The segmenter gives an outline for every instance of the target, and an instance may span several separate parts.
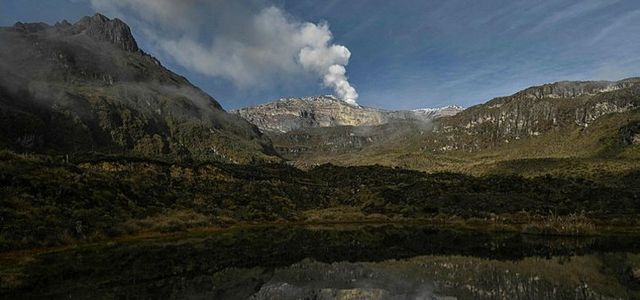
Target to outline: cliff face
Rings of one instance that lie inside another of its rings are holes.
[[[496,98],[484,104],[474,106],[452,117],[442,118],[440,124],[434,131],[436,135],[434,149],[443,151],[454,150],[472,151],[496,146],[516,140],[533,136],[538,136],[554,130],[577,128],[586,128],[597,119],[608,114],[626,112],[640,108],[640,78],[632,78],[615,82],[599,81],[577,82],[560,82],[526,89],[511,96]]]
[[[351,153],[357,153],[362,150],[375,145],[388,144],[393,144],[401,150],[407,136],[419,134],[431,130],[431,125],[408,121],[403,122],[395,122],[371,126],[347,126],[325,127],[308,128],[300,130],[295,130],[284,133],[268,133],[277,151],[282,155],[290,159],[297,159],[301,157],[328,156],[336,154]]]
[[[301,157],[333,155],[339,153],[353,153],[374,145],[390,143],[413,134],[420,134],[431,130],[433,122],[444,116],[452,116],[463,110],[460,106],[453,106],[431,109],[401,110],[393,111],[367,107],[353,106],[331,96],[316,96],[318,97],[288,98],[257,106],[239,109],[234,112],[257,126],[269,136],[279,154],[292,159],[296,159]]]
[[[257,159],[268,159],[274,152],[268,139],[264,138],[257,128],[236,115],[225,112],[217,101],[181,77],[164,68],[156,59],[140,50],[128,26],[117,18],[112,20],[98,14],[91,17],[85,17],[74,24],[63,21],[52,26],[42,23],[18,24],[0,29],[0,146],[18,151],[36,152],[75,153],[90,151],[113,153],[128,153],[153,157],[186,158],[201,160],[247,161]]]
[[[495,148],[517,141],[553,133],[564,135],[579,130],[595,139],[605,133],[593,133],[589,126],[604,116],[634,111],[640,107],[640,78],[631,78],[615,82],[601,81],[570,82],[566,81],[528,88],[510,96],[500,97],[464,110],[458,107],[404,111],[389,111],[371,108],[352,106],[328,96],[287,99],[234,111],[268,133],[279,153],[291,159],[325,157],[330,157],[335,154],[352,154],[360,156],[366,161],[367,152],[362,150],[375,146],[388,152],[403,153],[409,151],[409,145],[417,145],[420,152],[427,153],[456,151],[473,152]],[[606,125],[618,127],[598,130],[612,131],[606,134],[624,145],[636,145],[640,139],[640,128],[629,120]]]
[[[59,23],[57,27],[66,28],[73,34],[83,33],[95,39],[110,43],[125,51],[132,52],[140,51],[135,40],[132,35],[129,26],[117,18],[111,20],[101,14],[97,14],[92,17],[85,16],[73,26],[67,23]]]
[[[406,165],[430,164],[435,154],[460,155],[464,158],[469,152],[498,153],[506,148],[512,159],[526,157],[557,157],[591,155],[618,155],[624,152],[631,157],[640,141],[640,78],[632,78],[614,82],[600,81],[578,82],[559,82],[525,89],[510,96],[496,98],[487,102],[461,111],[457,108],[407,111],[383,111],[349,106],[345,113],[338,110],[321,110],[313,106],[313,101],[291,100],[267,104],[260,109],[254,108],[239,112],[253,122],[272,129],[268,134],[280,154],[301,164],[326,162],[371,164],[383,162]],[[307,127],[298,125],[297,129],[277,127],[285,111],[292,120],[308,120]],[[332,116],[324,121],[313,113],[319,111],[324,116]],[[421,113],[429,122],[416,122]],[[357,118],[349,111],[362,110]],[[269,107],[288,104],[287,109]],[[307,106],[290,104],[301,102]],[[346,116],[352,117],[346,120],[338,118]],[[318,101],[317,107],[324,102]],[[337,126],[341,124],[353,126]]]
[[[391,111],[373,108],[350,105],[332,96],[316,96],[318,97],[288,98],[257,106],[240,109],[233,111],[264,131],[277,132],[287,132],[300,129],[324,127],[349,126],[372,126],[407,120],[420,121],[430,121],[436,118],[447,115],[453,115],[463,109],[453,106],[440,109],[425,109],[410,111]]]

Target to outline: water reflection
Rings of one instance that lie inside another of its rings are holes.
[[[640,268],[640,239],[632,237],[547,237],[513,234],[489,234],[443,230],[419,226],[384,226],[321,227],[263,227],[197,236],[96,247],[40,255],[18,267],[13,267],[10,283],[4,275],[4,283],[0,284],[0,296],[43,298],[116,298],[137,299],[178,298],[243,299],[595,299],[640,298],[640,279],[635,274]]]

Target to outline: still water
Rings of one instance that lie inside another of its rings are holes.
[[[298,227],[258,227],[162,239],[94,246],[41,254],[0,269],[0,298],[129,299],[457,299],[640,299],[640,239],[636,237],[549,237],[515,234],[493,234],[464,231],[439,230],[424,226],[368,225],[364,226]]]

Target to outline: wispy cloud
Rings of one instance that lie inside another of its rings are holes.
[[[280,84],[284,81],[292,81],[308,78],[312,75],[320,79],[325,86],[333,89],[337,96],[350,103],[355,104],[358,97],[356,90],[347,79],[345,67],[348,63],[351,54],[347,47],[333,43],[333,35],[326,22],[312,23],[298,20],[281,9],[266,2],[258,1],[215,1],[193,0],[180,1],[166,0],[124,0],[120,1],[100,0],[90,0],[96,10],[105,11],[137,23],[142,33],[165,54],[182,66],[194,72],[214,77],[226,78],[242,89],[262,88]]]
[[[608,6],[616,4],[617,0],[610,0],[606,1],[598,0],[586,0],[582,1],[579,1],[567,6],[559,8],[559,9],[545,18],[536,26],[531,29],[531,32],[539,32],[550,28],[557,25],[561,25],[566,22],[571,21],[592,13],[596,13],[600,10]]]
[[[640,36],[634,32],[640,25],[640,0],[488,0],[478,1],[456,0],[410,0],[396,1],[378,0],[356,1],[264,0],[231,1],[213,0],[158,1],[128,0],[118,1],[92,0],[104,3],[106,9],[116,6],[115,12],[105,11],[114,16],[121,14],[140,33],[143,46],[176,67],[185,66],[186,70],[178,69],[214,94],[230,100],[224,104],[233,107],[257,103],[285,95],[298,95],[324,92],[317,83],[325,78],[318,69],[328,70],[328,64],[302,66],[299,43],[292,47],[287,32],[300,32],[298,25],[307,23],[291,16],[287,11],[308,20],[323,32],[321,19],[331,21],[329,36],[349,45],[349,75],[357,80],[361,104],[394,108],[410,108],[445,105],[449,103],[468,105],[485,101],[492,97],[510,94],[528,86],[561,80],[617,79],[640,75]],[[254,20],[274,2],[284,19],[280,27],[276,21],[256,29]],[[343,69],[333,68],[338,77],[328,76],[329,80],[341,79]],[[338,55],[337,62],[346,62],[345,55]],[[323,49],[329,49],[335,42],[331,39]]]
[[[633,10],[621,16],[616,20],[607,26],[601,29],[590,39],[589,44],[592,45],[597,43],[612,35],[615,30],[633,30],[639,28],[640,24],[640,10]],[[629,26],[631,22],[635,22],[634,26]],[[635,36],[628,36],[629,39],[633,39]],[[640,38],[635,37],[636,40],[640,40]]]

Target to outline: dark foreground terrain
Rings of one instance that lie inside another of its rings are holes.
[[[530,88],[464,110],[454,107],[436,110],[394,111],[349,106],[330,96],[291,99],[229,113],[213,98],[139,48],[126,23],[97,14],[68,24],[20,23],[0,29],[0,298],[77,298],[354,299],[640,299],[640,78],[630,78],[619,81],[559,82]]]
[[[227,113],[216,100],[139,48],[129,28],[123,21],[98,14],[70,23],[20,23],[0,29],[0,251],[69,245],[81,242],[256,223],[416,222],[485,230],[574,235],[637,231],[640,196],[640,78],[630,78],[615,82],[560,82],[531,88],[466,109],[393,111],[347,106],[336,98],[324,97],[284,101],[246,110],[247,114]]]
[[[140,158],[88,155],[71,158],[51,156],[21,155],[4,151],[0,156],[0,250],[5,251],[28,248],[57,246],[145,233],[165,233],[200,228],[223,227],[239,223],[409,222],[428,222],[434,224],[547,234],[583,235],[611,231],[632,231],[637,229],[640,212],[640,173],[634,172],[605,174],[589,179],[573,177],[497,175],[475,176],[452,173],[430,173],[377,166],[345,167],[322,165],[306,171],[282,164],[235,165],[216,162],[202,163],[178,163]]]

